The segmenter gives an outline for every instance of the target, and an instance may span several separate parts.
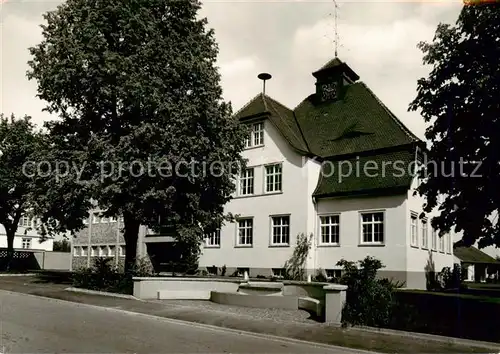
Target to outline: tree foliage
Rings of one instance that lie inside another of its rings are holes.
[[[433,66],[429,76],[418,81],[417,97],[410,105],[410,110],[420,110],[423,117],[430,125],[426,132],[426,137],[431,143],[426,155],[427,171],[417,191],[427,198],[426,213],[439,206],[440,215],[433,219],[432,223],[442,234],[448,232],[454,227],[456,232],[463,232],[463,245],[469,246],[479,239],[479,248],[491,245],[500,246],[500,224],[496,221],[500,204],[500,141],[498,137],[500,130],[500,74],[499,68],[500,46],[500,4],[464,6],[455,25],[439,24],[432,43],[420,43],[419,47],[424,53],[423,63]],[[439,204],[438,196],[443,196],[444,200]]]
[[[232,115],[231,106],[223,101],[218,70],[215,64],[218,51],[213,31],[206,29],[207,20],[196,18],[201,5],[199,1],[137,0],[117,1],[68,0],[54,11],[46,14],[42,43],[30,49],[32,57],[28,77],[38,82],[38,97],[48,102],[48,111],[58,115],[61,119],[47,124],[59,159],[69,160],[71,169],[61,185],[51,185],[53,193],[38,207],[50,216],[50,206],[63,201],[69,211],[54,218],[61,229],[72,230],[81,227],[82,214],[88,207],[89,200],[95,201],[105,212],[104,216],[123,216],[126,246],[126,267],[130,267],[135,257],[139,225],[145,225],[157,231],[163,225],[176,225],[178,237],[198,242],[204,233],[214,231],[226,218],[222,210],[234,189],[233,178],[238,171],[234,166],[243,163],[240,156],[246,131]],[[61,188],[67,193],[63,198],[55,192]],[[225,167],[212,163],[221,161]]]
[[[307,271],[306,270],[306,266],[307,258],[309,254],[311,246],[313,234],[308,236],[302,233],[302,234],[297,235],[297,243],[294,248],[293,253],[289,260],[286,261],[284,266],[285,274],[285,278],[289,280],[293,280],[302,281],[306,280]]]
[[[0,114],[0,223],[4,226],[7,238],[8,253],[11,257],[14,251],[13,244],[20,220],[23,215],[31,216],[32,212],[32,201],[30,198],[33,187],[33,176],[27,173],[26,164],[32,161],[37,161],[45,149],[43,134],[37,130],[30,117],[16,118],[13,114],[9,117]],[[1,265],[8,268],[10,257],[7,256],[7,264]]]

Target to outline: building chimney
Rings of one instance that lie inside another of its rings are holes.
[[[258,78],[263,81],[263,93],[265,96],[265,93],[266,81],[272,78],[272,76],[268,73],[262,73],[258,75]]]

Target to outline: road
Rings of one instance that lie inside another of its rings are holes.
[[[287,339],[277,340],[262,336],[237,333],[225,330],[187,324],[160,318],[119,311],[110,311],[106,309],[29,295],[0,291],[0,353],[160,353],[326,353],[335,354],[360,352],[344,348],[326,348],[306,343],[294,342]]]

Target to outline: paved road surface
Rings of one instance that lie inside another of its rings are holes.
[[[173,353],[312,353],[357,353],[344,347],[340,349],[320,347],[303,343],[292,342],[287,340],[278,340],[214,329],[182,324],[166,320],[123,312],[119,312],[51,299],[0,291],[0,353]]]

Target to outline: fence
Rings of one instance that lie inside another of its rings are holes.
[[[21,271],[38,270],[70,270],[71,262],[71,253],[36,250],[15,250],[10,266],[11,270]],[[5,269],[7,262],[7,249],[1,247],[0,252],[0,269]]]

